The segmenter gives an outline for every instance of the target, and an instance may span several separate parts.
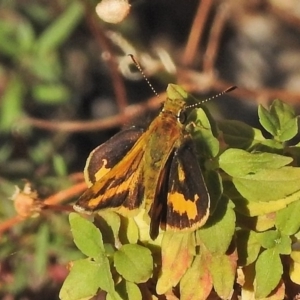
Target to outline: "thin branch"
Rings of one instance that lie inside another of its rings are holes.
[[[148,101],[140,104],[131,105],[126,108],[123,114],[118,114],[114,116],[99,120],[87,121],[66,121],[60,122],[56,120],[54,121],[47,121],[47,120],[28,117],[21,120],[19,124],[29,125],[32,126],[50,131],[78,132],[95,131],[104,130],[110,128],[116,127],[120,127],[123,125],[123,121],[122,116],[125,115],[126,119],[129,120],[135,117],[139,116],[147,111],[151,110],[155,110],[159,108],[161,103],[166,96],[166,93],[162,93],[158,99],[156,96],[151,97]]]
[[[1,238],[1,234],[13,227],[15,225],[25,220],[22,217],[18,215],[15,216],[9,219],[4,221],[5,222],[0,223],[0,236]]]
[[[86,190],[87,186],[85,182],[82,181],[64,190],[60,191],[53,195],[47,198],[43,201],[41,201],[42,206],[41,207],[41,212],[47,209],[62,211],[73,211],[73,210],[70,206],[66,205],[57,205],[74,197],[77,196]],[[22,217],[18,215],[15,216],[1,223],[0,224],[0,235],[11,228],[17,224],[22,222],[26,220],[27,218]],[[78,179],[78,173],[74,178]]]
[[[257,103],[260,103],[259,99],[265,99],[264,103],[265,102],[269,102],[277,98],[281,99],[286,102],[294,105],[299,104],[300,100],[300,92],[293,92],[285,90],[266,88],[257,88],[254,90],[247,89],[242,87],[238,87],[231,95],[241,100],[248,101],[251,99],[255,99]],[[220,79],[215,81],[212,88],[218,91],[222,91],[232,85],[232,83]]]
[[[203,68],[203,72],[206,73],[213,73],[215,68],[215,63],[219,49],[221,40],[221,36],[224,30],[224,26],[225,26],[228,15],[228,8],[226,4],[222,4],[218,9],[215,16],[210,33],[207,47],[204,55]]]
[[[46,206],[56,205],[59,203],[61,203],[70,199],[85,191],[87,188],[87,186],[85,182],[81,182],[76,184],[71,187],[64,190],[60,191],[53,195],[45,199],[43,202]]]
[[[108,69],[111,75],[112,83],[114,88],[114,92],[116,97],[116,101],[119,107],[122,117],[124,117],[122,114],[126,108],[128,101],[127,102],[126,90],[122,78],[118,69],[118,64],[112,49],[111,48],[110,42],[105,35],[100,27],[100,22],[97,22],[96,16],[86,4],[86,9],[87,13],[86,18],[87,23],[91,31],[95,37],[100,49],[101,49],[103,54],[105,54],[105,60],[108,65]]]
[[[203,0],[199,2],[198,8],[193,23],[188,39],[185,49],[182,62],[184,66],[189,66],[193,63],[196,53],[198,47],[202,37],[203,37],[203,33],[205,24],[208,17],[213,4],[213,0]]]
[[[290,11],[283,9],[279,7],[275,4],[273,4],[269,1],[268,0],[268,5],[267,7],[271,14],[273,14],[279,19],[283,21],[289,25],[293,27],[292,28],[299,31],[300,29],[300,18],[295,14],[290,13]]]
[[[227,81],[217,78],[214,74],[195,72],[188,69],[178,69],[178,74],[180,74],[180,82],[185,89],[190,93],[202,93],[205,91],[214,90],[212,91],[220,92],[231,86],[235,85],[235,83]],[[296,92],[288,91],[283,89],[261,88],[249,89],[239,86],[235,91],[231,93],[232,96],[237,98],[240,101],[248,101],[252,99],[259,103],[259,99],[266,99],[266,101],[272,101],[273,99],[280,98],[286,102],[294,105],[299,104],[300,100],[300,93]]]

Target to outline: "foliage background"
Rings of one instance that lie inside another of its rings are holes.
[[[0,297],[4,299],[56,299],[61,285],[68,271],[66,266],[69,261],[81,257],[73,244],[66,213],[55,210],[44,211],[37,217],[24,220],[17,216],[11,198],[17,185],[24,186],[24,178],[34,185],[42,199],[48,200],[50,204],[74,200],[83,188],[81,172],[89,152],[125,125],[145,123],[140,113],[145,113],[145,120],[150,121],[153,112],[160,108],[166,86],[170,82],[181,84],[197,97],[206,97],[235,84],[240,88],[230,95],[212,102],[207,105],[216,118],[240,119],[253,126],[258,126],[257,103],[267,104],[277,97],[298,106],[300,99],[300,32],[300,6],[298,1],[253,0],[249,1],[193,1],[176,0],[132,1],[129,15],[119,24],[106,24],[94,13],[95,1],[37,1],[5,0],[0,3],[0,218]],[[157,99],[131,63],[127,53],[133,53],[142,65],[145,72],[161,97]],[[67,192],[62,196],[56,193],[63,190]]]

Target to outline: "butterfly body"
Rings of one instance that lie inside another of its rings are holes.
[[[157,189],[154,187],[157,187],[159,183],[160,177],[171,153],[173,151],[181,144],[184,135],[182,125],[178,121],[176,113],[178,111],[165,110],[165,107],[155,121],[151,124],[148,131],[147,142],[145,143],[144,156],[144,167],[143,169],[145,185],[145,197],[146,203],[152,203],[156,196]]]
[[[166,230],[194,230],[202,226],[208,218],[210,201],[208,192],[198,162],[191,136],[182,117],[186,104],[187,93],[178,86],[169,84],[167,91],[168,97],[161,112],[154,120],[145,132],[135,128],[121,132],[94,150],[88,159],[85,170],[85,177],[89,187],[75,205],[74,209],[80,212],[91,212],[103,209],[115,209],[120,213],[127,216],[143,207],[149,213],[151,221],[150,228],[150,236],[154,239],[158,234],[159,226]]]

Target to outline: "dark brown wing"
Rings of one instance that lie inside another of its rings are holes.
[[[133,210],[139,207],[143,200],[144,190],[142,176],[142,170],[141,161],[143,157],[143,137],[144,133],[133,146],[132,148],[128,147],[128,150],[125,156],[119,155],[118,159],[114,156],[116,152],[101,150],[104,155],[98,155],[98,158],[102,159],[102,168],[107,168],[104,171],[104,175],[94,182],[85,192],[74,206],[74,209],[80,212],[91,212],[107,208],[117,208],[121,206],[129,211]],[[114,145],[118,154],[122,152],[118,150],[118,147],[125,147],[125,145],[117,141],[113,141],[110,146]],[[115,165],[111,163],[112,159],[119,162]],[[112,154],[113,158],[110,156],[107,154]]]
[[[160,182],[158,189],[157,196],[150,210],[151,222],[150,235],[153,240],[157,237],[159,230],[159,225],[162,229],[175,231],[186,230],[194,230],[204,225],[209,215],[210,199],[197,158],[195,154],[193,143],[191,139],[186,139],[180,147],[171,154],[161,175]]]

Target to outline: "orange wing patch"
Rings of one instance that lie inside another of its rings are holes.
[[[192,220],[196,219],[198,213],[197,208],[197,204],[196,206],[197,201],[201,201],[200,200],[197,195],[195,195],[193,200],[187,199],[186,200],[183,194],[176,192],[173,193],[169,193],[168,196],[168,205],[171,205],[173,211],[181,215],[182,215],[186,214],[188,219]]]

